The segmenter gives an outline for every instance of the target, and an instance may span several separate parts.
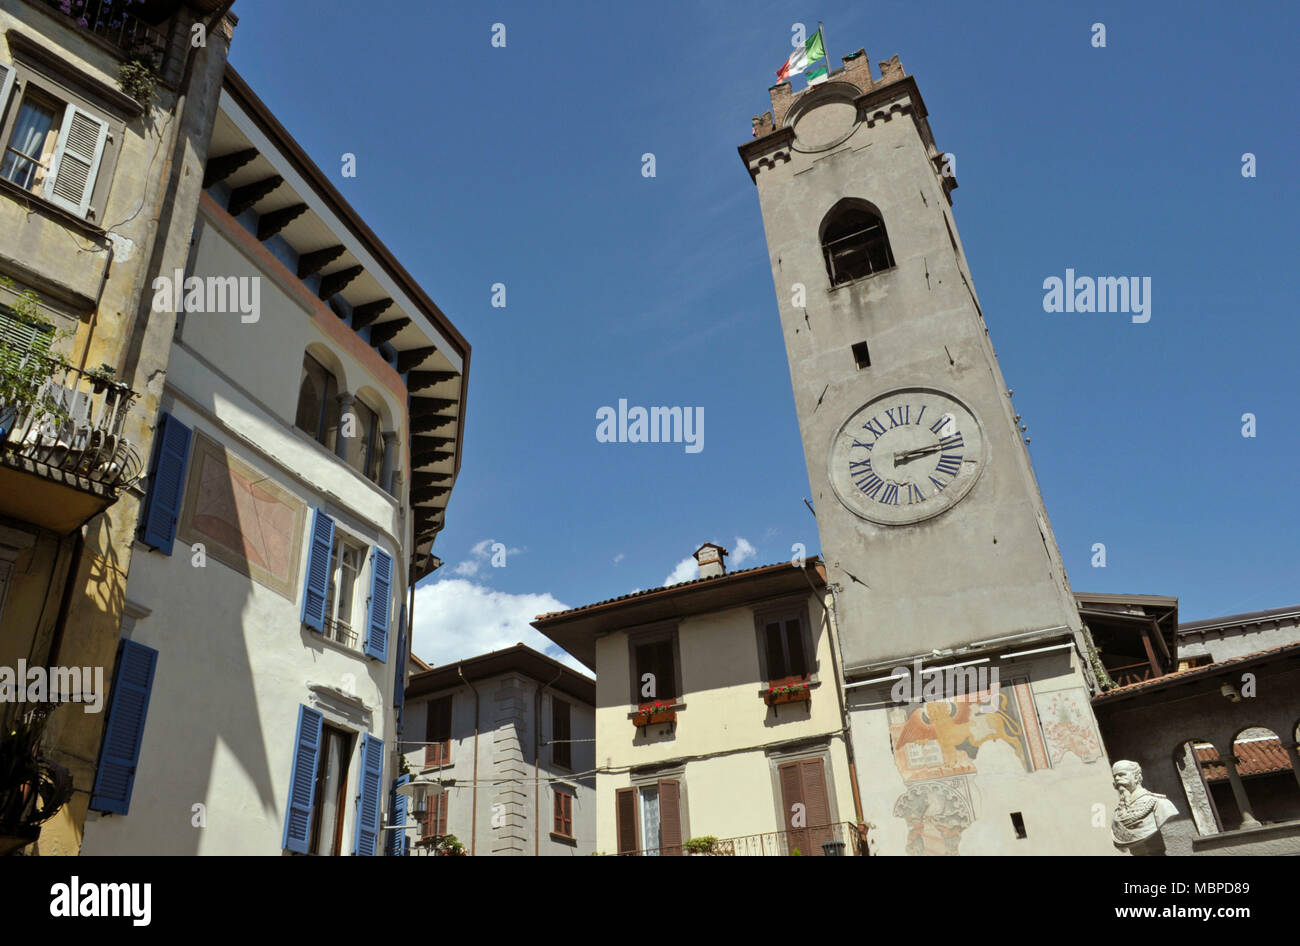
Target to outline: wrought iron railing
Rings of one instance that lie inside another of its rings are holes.
[[[344,646],[354,649],[359,649],[359,635],[345,622],[326,618],[324,622],[324,633],[326,637]]]
[[[6,400],[0,394],[0,454],[30,461],[38,470],[56,471],[115,490],[134,482],[144,470],[136,447],[122,433],[136,395],[128,386],[80,370],[31,351],[21,358],[42,360],[48,366],[47,379],[32,392]]]
[[[129,56],[141,56],[151,63],[155,69],[162,70],[167,45],[165,33],[141,20],[131,10],[142,6],[145,0],[40,0],[47,6],[69,17],[75,25],[111,43]]]
[[[633,853],[637,856],[699,855],[706,856],[861,856],[866,854],[865,842],[856,824],[839,822],[791,830],[717,839],[707,848],[698,842],[689,842],[679,847],[640,850]]]

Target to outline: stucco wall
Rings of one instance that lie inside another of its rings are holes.
[[[413,775],[457,780],[449,790],[447,831],[480,856],[581,856],[596,850],[596,834],[594,708],[562,693],[558,697],[571,705],[572,768],[553,765],[551,747],[543,746],[534,754],[534,737],[538,727],[535,712],[538,682],[517,673],[472,681],[480,700],[477,772],[478,788],[475,792],[475,693],[466,685],[408,702],[405,713],[404,755]],[[453,699],[451,763],[441,766],[426,766],[424,746],[428,702],[449,696]],[[573,844],[552,838],[553,788],[559,784],[573,792]],[[540,740],[551,740],[551,702],[555,694],[545,691],[541,701]],[[513,690],[522,706],[522,715],[501,711],[500,693]],[[421,832],[410,832],[413,844]]]

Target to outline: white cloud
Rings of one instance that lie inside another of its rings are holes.
[[[491,561],[495,568],[508,566],[510,556],[523,553],[526,549],[507,547],[490,538],[479,541],[469,550],[472,557],[460,562],[454,568],[452,573],[464,577],[475,577],[483,565]],[[504,554],[505,558],[500,558],[500,554]]]
[[[687,581],[693,580],[699,577],[699,565],[693,556],[688,556],[680,561],[663,581],[661,585],[666,586],[673,585]]]
[[[613,564],[618,565],[626,557],[625,553],[619,552],[613,559]]]
[[[742,537],[737,537],[735,541],[735,546],[728,557],[728,567],[735,567],[756,556],[757,552],[756,548],[747,540]]]
[[[523,643],[589,676],[591,672],[529,624],[537,615],[570,608],[549,593],[531,594],[510,594],[459,578],[448,578],[418,587],[415,594],[414,626],[412,651],[425,661],[438,666]]]

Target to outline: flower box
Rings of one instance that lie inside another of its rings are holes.
[[[658,703],[651,705],[641,706],[633,717],[633,723],[637,728],[648,725],[666,723],[675,723],[677,714],[675,705],[666,703]]]
[[[766,693],[764,698],[767,705],[774,706],[788,703],[809,702],[811,697],[811,690],[807,684],[790,686],[773,687]]]

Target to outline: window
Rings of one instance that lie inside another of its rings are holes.
[[[571,705],[565,701],[552,698],[552,761],[554,765],[572,768],[571,745]]]
[[[34,90],[22,101],[12,135],[5,149],[3,161],[0,165],[0,176],[25,189],[37,193],[43,193],[46,178],[53,161],[54,151],[58,141],[59,129],[56,121],[59,108],[57,103]]]
[[[427,806],[423,816],[420,821],[421,827],[421,837],[440,836],[447,835],[447,814],[449,794],[445,791],[435,796],[430,796],[426,802]]]
[[[315,783],[315,797],[318,803],[314,806],[310,852],[317,855],[334,856],[341,854],[341,847],[349,763],[351,752],[351,735],[324,724]]]
[[[337,431],[336,418],[338,388],[336,378],[319,362],[309,354],[304,357],[295,425],[328,449],[333,449]]]
[[[821,227],[821,238],[826,266],[832,287],[894,267],[895,263],[882,218],[873,206],[863,201],[845,199],[835,206],[827,216]]]
[[[675,640],[673,636],[663,636],[653,639],[633,642],[634,665],[633,688],[633,703],[641,703],[653,700],[664,701],[675,701],[680,694],[678,685]]]
[[[774,686],[808,681],[808,665],[805,654],[801,620],[797,616],[783,619],[766,620],[762,623],[768,682]]]
[[[573,838],[573,804],[574,796],[571,790],[557,788],[554,793],[553,833],[568,838]]]
[[[35,325],[22,320],[8,307],[0,304],[0,350],[5,358],[19,358],[30,351],[39,354],[48,353],[53,336],[53,331],[48,325]]]
[[[783,808],[783,827],[787,833],[787,845],[791,854],[797,847],[803,855],[820,856],[824,854],[823,845],[834,840],[825,765],[821,757],[787,762],[778,768]]]
[[[378,482],[382,464],[382,440],[377,413],[358,398],[352,408],[356,417],[356,425],[355,434],[358,442],[357,449],[351,452],[351,463],[355,469],[372,482]]]
[[[451,723],[452,697],[449,696],[429,701],[426,705],[425,766],[435,766],[445,765],[451,763]]]
[[[121,136],[117,126],[56,84],[24,68],[0,64],[0,110],[7,118],[0,132],[0,178],[77,216],[94,220],[105,199],[110,173],[101,173],[110,164]],[[4,107],[10,90],[15,90],[15,99],[6,112]]]
[[[682,854],[683,823],[680,784],[677,780],[661,779],[656,782],[631,788],[621,789],[616,792],[616,829],[619,855],[678,856]]]
[[[325,633],[334,640],[349,647],[357,647],[360,637],[354,629],[354,607],[358,577],[364,560],[365,549],[350,542],[342,536],[336,536],[331,557],[332,566],[327,594],[326,607]]]

